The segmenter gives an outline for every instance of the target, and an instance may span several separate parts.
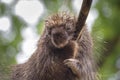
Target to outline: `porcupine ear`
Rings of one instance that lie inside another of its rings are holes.
[[[84,26],[89,12],[92,2],[92,0],[83,0],[82,6],[80,11],[76,25],[76,29],[74,37],[75,40],[80,36],[82,35],[80,34],[83,28],[83,26]]]

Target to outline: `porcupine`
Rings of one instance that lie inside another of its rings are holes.
[[[84,6],[86,4],[91,4],[91,0],[84,0],[83,3],[82,7],[78,20],[75,17],[63,12],[64,13],[59,13],[52,16],[48,18],[45,22],[45,29],[38,42],[38,45],[36,50],[33,55],[32,55],[28,61],[22,64],[19,64],[14,67],[12,76],[12,80],[96,80],[96,76],[94,62],[92,54],[92,40],[88,31],[87,30],[86,26],[84,25],[86,18],[88,14],[90,5]],[[80,27],[81,29],[78,28]],[[80,31],[80,35],[79,33]]]

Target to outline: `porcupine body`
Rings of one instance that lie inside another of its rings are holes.
[[[78,41],[74,41],[73,38],[75,28],[76,21],[75,17],[73,17],[70,15],[65,13],[63,14],[58,14],[54,15],[46,20],[45,25],[45,29],[38,42],[38,45],[36,50],[33,54],[28,61],[22,64],[19,64],[14,67],[12,76],[12,80],[96,80],[95,71],[95,67],[93,63],[92,50],[92,40],[88,31],[86,27],[82,30],[82,34],[80,38]],[[64,32],[63,30],[65,29],[60,26],[66,26],[66,24],[68,28],[68,26],[72,26],[73,27],[72,31],[70,31],[66,33],[66,29]],[[65,35],[63,36],[61,37],[57,37],[62,35],[60,35],[61,34]],[[56,33],[57,35],[53,35],[53,33]],[[52,29],[52,33],[51,31],[48,31]],[[59,32],[60,33],[59,35],[57,33]],[[49,30],[47,29],[50,28]],[[63,34],[68,34],[66,35]],[[59,28],[60,27],[62,28]],[[56,30],[53,30],[54,29]],[[52,35],[49,35],[50,34]],[[54,38],[51,38],[52,37]]]

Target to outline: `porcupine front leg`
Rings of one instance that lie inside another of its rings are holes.
[[[64,64],[71,69],[73,73],[77,76],[76,79],[77,80],[81,79],[80,78],[80,73],[81,71],[80,70],[81,66],[80,61],[76,59],[71,58],[69,59],[64,60]]]

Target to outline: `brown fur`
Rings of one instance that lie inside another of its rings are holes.
[[[58,13],[56,17],[56,15],[46,21],[46,25],[45,30],[40,39],[38,43],[38,48],[27,62],[23,64],[16,65],[13,70],[12,80],[96,80],[95,69],[93,62],[92,53],[92,40],[86,28],[86,26],[84,29],[82,33],[81,38],[76,41],[72,40],[75,29],[75,25],[76,21],[75,18],[71,18],[71,16],[69,15],[64,15],[60,16]],[[62,34],[61,40],[59,39],[55,39],[57,38],[52,35],[60,33],[61,34]],[[70,27],[70,31],[67,32],[66,27]],[[55,22],[54,18],[57,19],[59,18],[59,22]],[[60,44],[64,45],[59,47],[59,44],[62,45]],[[65,16],[69,16],[67,17],[65,19]],[[55,40],[57,40],[57,44],[55,41]],[[65,38],[63,37],[64,35],[65,37]],[[65,28],[60,28],[63,27]],[[67,43],[64,43],[65,42]]]

